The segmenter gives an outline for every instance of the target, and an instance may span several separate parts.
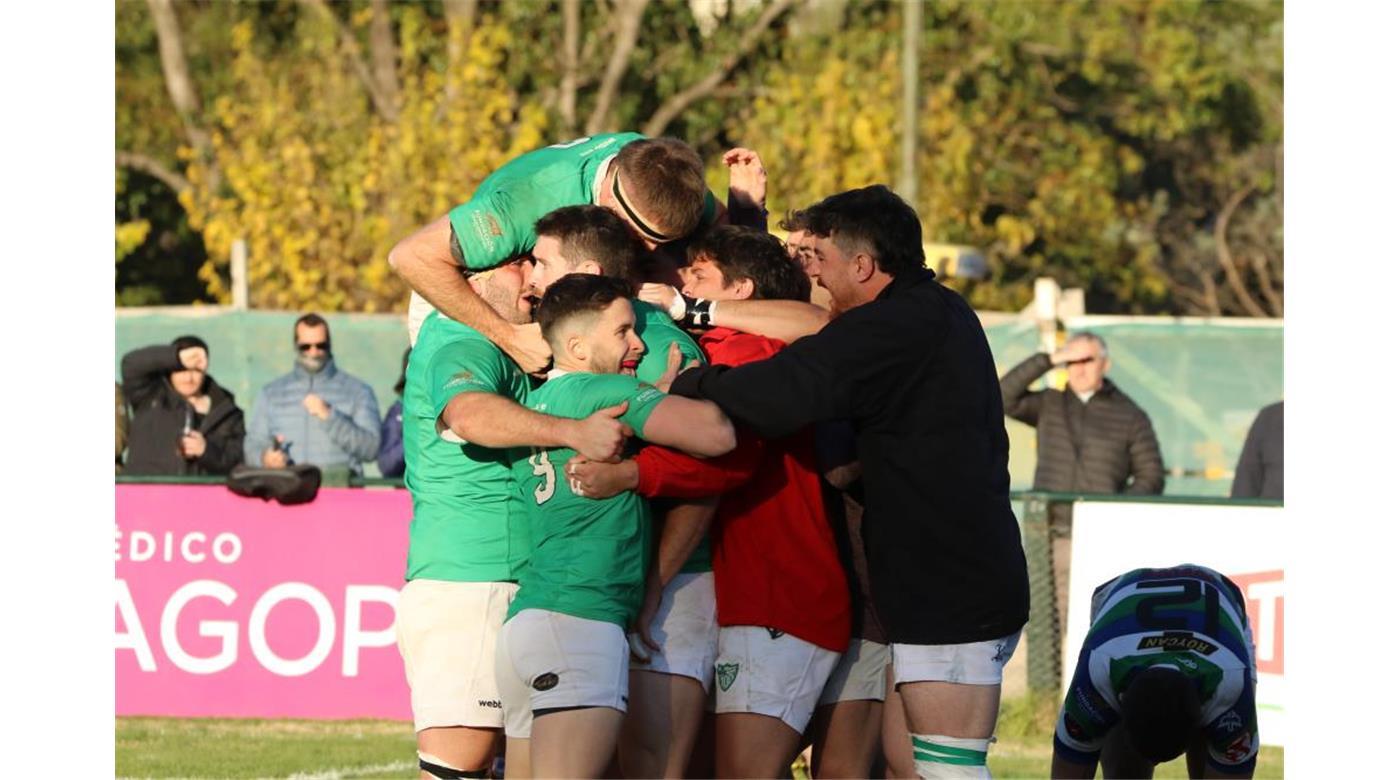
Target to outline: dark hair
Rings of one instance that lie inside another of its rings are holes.
[[[695,150],[684,142],[670,137],[639,139],[626,144],[618,153],[616,164],[631,205],[647,218],[655,221],[654,226],[673,240],[692,232],[703,217],[707,187],[704,180],[703,162]]]
[[[885,185],[872,185],[830,196],[789,216],[783,223],[801,225],[803,230],[822,238],[829,238],[847,253],[863,248],[871,253],[881,271],[893,275],[923,267],[925,262],[921,224],[915,211]]]
[[[402,360],[401,374],[393,389],[397,395],[402,396],[406,383],[406,371],[409,361],[411,351],[411,347],[405,349]]]
[[[699,259],[710,260],[719,270],[726,288],[744,279],[750,280],[754,287],[753,299],[773,299],[806,301],[810,296],[810,282],[799,264],[789,256],[780,240],[775,236],[752,228],[724,225],[711,228],[689,246],[688,259],[692,263]]]
[[[190,335],[183,335],[173,340],[171,343],[177,350],[177,351],[192,347],[198,347],[204,349],[207,357],[209,353],[207,343],[198,336]]]
[[[294,323],[293,334],[294,344],[296,337],[296,329],[302,326],[313,327],[323,326],[326,329],[327,351],[330,352],[331,332],[328,322],[320,315],[316,313],[308,313],[299,317]]]
[[[1121,701],[1124,724],[1130,743],[1146,759],[1158,763],[1172,760],[1184,752],[1194,734],[1200,728],[1201,702],[1193,681],[1176,667],[1160,666],[1142,670],[1128,684]]]
[[[562,324],[581,314],[598,314],[619,299],[630,299],[634,292],[630,283],[624,280],[605,276],[577,273],[563,276],[548,288],[540,300],[537,311],[537,319],[543,336],[553,348],[563,345],[556,344],[555,335]]]
[[[778,223],[780,229],[789,233],[799,231],[807,231],[809,227],[806,210],[792,210],[787,212],[785,216]]]
[[[645,247],[622,218],[606,208],[593,205],[577,205],[559,208],[540,218],[535,225],[536,235],[557,238],[561,243],[561,252],[572,268],[591,260],[599,265],[604,275],[634,282]]]

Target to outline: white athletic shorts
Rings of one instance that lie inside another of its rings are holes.
[[[633,645],[647,651],[651,656],[646,662],[631,658],[630,668],[634,670],[680,675],[698,680],[707,692],[711,690],[719,635],[714,588],[713,572],[679,573],[663,590],[658,611],[650,627],[651,638],[662,648],[658,651],[642,645],[633,637]]]
[[[840,659],[840,654],[776,630],[754,626],[723,626],[719,633],[719,649],[715,670],[717,688],[715,713],[756,713],[778,718],[800,734],[805,730],[828,678]]]
[[[415,731],[435,727],[466,726],[482,728],[501,728],[503,719],[495,671],[497,637],[519,585],[505,582],[458,582],[415,578],[401,589],[397,606],[396,635],[410,689]]]
[[[435,309],[428,301],[420,296],[416,291],[411,291],[407,317],[407,325],[410,347],[416,343],[417,336],[424,321]]]
[[[950,645],[923,645],[895,643],[891,645],[896,686],[906,683],[933,681],[977,685],[999,685],[1002,681],[1003,669],[1015,650],[1021,634],[1020,630],[1001,639]]]
[[[614,623],[586,619],[542,609],[525,609],[506,622],[497,645],[497,675],[504,709],[505,733],[509,738],[528,738],[534,713],[542,710],[589,707],[610,707],[626,713],[628,692],[627,641],[622,629]]]
[[[883,702],[885,698],[887,666],[891,661],[890,645],[853,637],[827,681],[817,703],[818,708],[844,701],[871,700]]]

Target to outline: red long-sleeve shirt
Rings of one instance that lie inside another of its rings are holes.
[[[719,625],[755,625],[780,630],[829,650],[844,652],[851,633],[850,597],[833,530],[826,513],[814,453],[811,428],[785,438],[766,441],[741,430],[737,448],[724,457],[701,460],[661,447],[645,447],[638,455],[638,494],[649,497],[695,498],[723,494],[710,530]],[[717,327],[700,336],[700,345],[713,365],[736,366],[770,357],[785,345],[780,341]]]

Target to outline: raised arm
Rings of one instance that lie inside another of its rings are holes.
[[[1004,413],[1016,420],[1033,426],[1037,425],[1043,399],[1043,391],[1030,391],[1030,385],[1053,367],[1050,356],[1043,353],[1037,353],[1022,361],[1005,374],[1000,380],[1000,388],[1002,396]]]
[[[830,322],[830,313],[821,307],[807,302],[783,300],[727,300],[720,302],[710,302],[710,325],[761,335],[789,343],[818,332]],[[638,297],[661,308],[678,321],[684,319],[683,310],[679,304],[679,292],[669,285],[649,283],[643,285]]]
[[[463,263],[453,255],[453,230],[448,216],[444,215],[401,241],[389,253],[388,260],[391,266],[412,288],[442,313],[479,331],[504,351],[527,373],[542,370],[548,363],[550,355],[548,347],[539,333],[538,326],[531,324],[516,326],[505,321],[472,288],[463,275]]]
[[[131,351],[123,356],[121,364],[122,386],[127,401],[133,409],[144,406],[158,390],[163,376],[184,368],[179,356],[179,351],[175,346],[165,345],[155,345]]]

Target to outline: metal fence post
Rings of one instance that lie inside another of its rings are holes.
[[[1059,639],[1055,624],[1055,601],[1051,562],[1051,544],[1049,530],[1049,502],[1044,496],[1027,495],[1023,520],[1023,544],[1027,560],[1030,594],[1030,616],[1026,630],[1028,675],[1028,687],[1033,691],[1047,691],[1058,692],[1060,671]]]

